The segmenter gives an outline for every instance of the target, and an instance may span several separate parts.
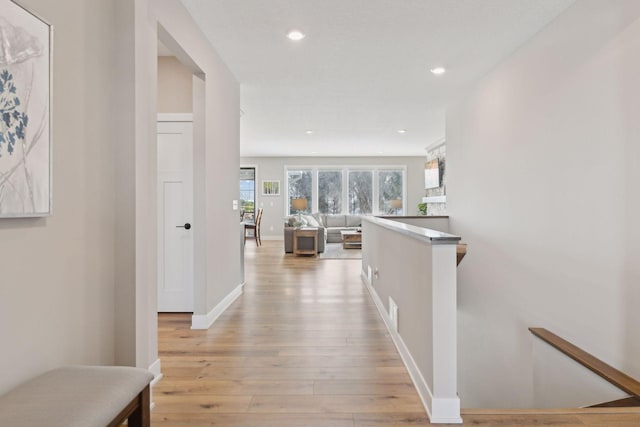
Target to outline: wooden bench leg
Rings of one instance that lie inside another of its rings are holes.
[[[150,427],[150,387],[148,386],[138,395],[138,406],[133,413],[129,416],[128,421],[128,427]]]

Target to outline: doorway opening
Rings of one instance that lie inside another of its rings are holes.
[[[256,191],[256,167],[240,167],[240,207],[242,220],[255,220]]]
[[[157,262],[157,312],[183,312],[195,314],[201,311],[198,302],[202,293],[203,263],[198,261],[202,259],[200,242],[203,238],[203,198],[201,182],[203,162],[200,154],[204,136],[202,118],[205,83],[202,71],[163,27],[158,25],[157,109],[158,115],[157,140],[157,235],[158,239]]]

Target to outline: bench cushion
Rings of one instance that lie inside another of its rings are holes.
[[[128,367],[75,366],[61,368],[50,371],[12,390],[0,397],[0,426],[54,427],[58,426],[73,427],[105,427],[153,380],[153,375],[144,369]]]

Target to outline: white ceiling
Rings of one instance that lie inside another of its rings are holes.
[[[387,156],[424,155],[426,147],[445,138],[445,107],[570,5],[575,0],[181,0],[241,84],[241,156]],[[300,29],[307,37],[296,44],[285,37],[290,29]],[[448,69],[446,75],[435,77],[428,70],[440,64]],[[398,134],[397,129],[407,129],[406,134]],[[315,131],[310,136],[305,133],[308,128]]]

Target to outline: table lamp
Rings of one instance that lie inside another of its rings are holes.
[[[297,223],[300,224],[302,223],[301,216],[301,212],[307,209],[307,199],[305,198],[295,198],[291,200],[291,204],[292,208],[297,211]]]
[[[401,199],[397,199],[395,200],[391,200],[390,205],[393,210],[394,208],[394,214],[397,215],[399,209],[402,209],[403,205],[403,203]]]

